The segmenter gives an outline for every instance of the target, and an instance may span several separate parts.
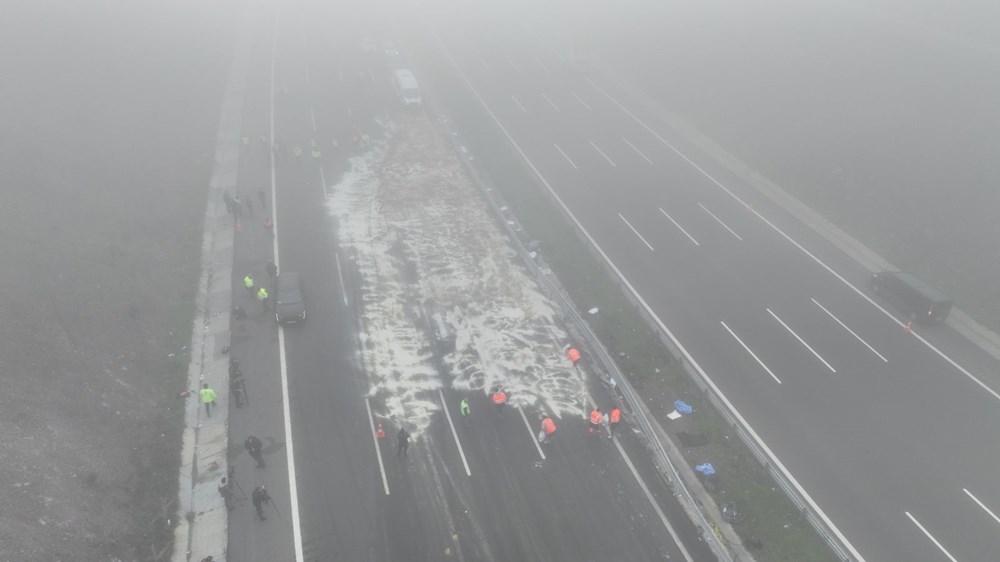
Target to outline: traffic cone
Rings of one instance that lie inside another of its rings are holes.
[[[376,429],[376,435],[377,439],[384,439],[385,437],[385,433],[383,427],[381,423],[378,423]]]
[[[906,323],[903,327],[904,332],[908,334],[912,333],[912,320]]]

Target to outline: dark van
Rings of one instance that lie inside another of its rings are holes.
[[[275,318],[280,323],[291,323],[306,320],[306,311],[304,303],[303,283],[299,274],[295,272],[283,272],[278,275],[275,306]]]
[[[914,321],[920,323],[942,322],[947,318],[952,306],[952,299],[909,273],[892,271],[875,273],[869,282],[873,291],[890,302]]]

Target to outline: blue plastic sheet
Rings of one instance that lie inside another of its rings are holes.
[[[695,470],[706,476],[710,476],[715,474],[715,470],[712,464],[708,463],[695,466]]]
[[[693,412],[693,408],[682,400],[678,400],[674,402],[674,408],[679,412],[683,414],[690,414]]]

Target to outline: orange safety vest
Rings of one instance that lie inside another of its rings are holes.
[[[557,428],[556,424],[554,422],[551,418],[544,418],[542,422],[542,426],[543,430],[546,434],[550,435],[556,432]]]
[[[493,403],[498,405],[506,403],[506,394],[502,391],[493,394],[492,399]]]
[[[595,425],[601,425],[603,421],[603,417],[600,411],[595,409],[590,415],[590,422]]]
[[[575,364],[576,362],[580,360],[581,356],[580,352],[574,348],[569,348],[567,352],[567,357],[571,362]]]
[[[614,408],[610,413],[610,423],[619,423],[621,418],[621,412],[619,408]]]

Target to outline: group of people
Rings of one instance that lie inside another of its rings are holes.
[[[600,408],[595,407],[589,417],[588,434],[602,435],[605,425],[608,429],[608,438],[613,438],[622,419],[622,410],[616,405],[606,412],[602,412]],[[490,388],[488,395],[497,415],[501,415],[509,400],[510,396],[509,391],[502,385],[496,385]],[[555,422],[549,415],[542,413],[539,417],[541,424],[538,436],[539,443],[550,444],[558,428]],[[460,402],[459,407],[461,417],[467,426],[471,415],[471,408],[467,399],[463,398]]]
[[[603,431],[603,427],[607,426],[609,439],[614,437],[618,426],[622,418],[622,411],[615,405],[609,412],[605,413],[596,407],[590,414],[589,421],[588,433],[592,435],[600,435]]]
[[[353,129],[351,135],[352,146],[356,149],[362,149],[371,146],[371,138],[368,133]],[[311,138],[309,146],[309,154],[313,160],[319,160],[323,157],[319,142],[315,138]],[[280,159],[283,145],[276,140],[272,146],[272,156],[276,162]],[[294,145],[290,149],[290,153],[295,160],[299,161],[305,153],[302,147],[298,145]],[[340,149],[340,143],[336,137],[331,137],[331,146],[334,151]]]
[[[262,311],[266,311],[270,305],[270,295],[267,287],[261,285],[257,285],[256,281],[252,275],[248,272],[243,279],[244,286],[251,298],[255,298],[261,303]],[[276,264],[270,259],[265,266],[265,271],[270,281],[269,287],[275,288],[278,271]]]
[[[235,508],[235,496],[234,487],[240,491],[245,499],[246,495],[234,478],[235,467],[231,467],[228,477],[223,477],[218,486],[218,492],[224,499],[228,511]],[[265,484],[261,482],[253,489],[250,498],[256,511],[257,517],[262,521],[267,519],[264,511],[264,506],[271,504],[271,497]],[[243,444],[249,454],[256,462],[256,468],[267,468],[262,451],[263,445],[261,439],[254,435],[249,435]]]
[[[244,199],[238,195],[234,195],[225,190],[222,195],[228,214],[237,220],[242,216],[244,206],[249,217],[254,217],[254,205],[250,196],[248,196]],[[263,190],[257,190],[257,197],[261,208],[267,209],[267,198]]]
[[[245,500],[246,496],[242,489],[233,477],[233,472],[231,471],[229,477],[223,477],[220,481],[218,488],[219,493],[224,499],[227,510],[232,511],[235,507],[235,494],[234,487],[241,492]],[[250,498],[255,508],[257,516],[261,521],[266,520],[266,516],[263,510],[265,505],[271,505],[272,499],[264,483],[260,483],[252,490]]]

